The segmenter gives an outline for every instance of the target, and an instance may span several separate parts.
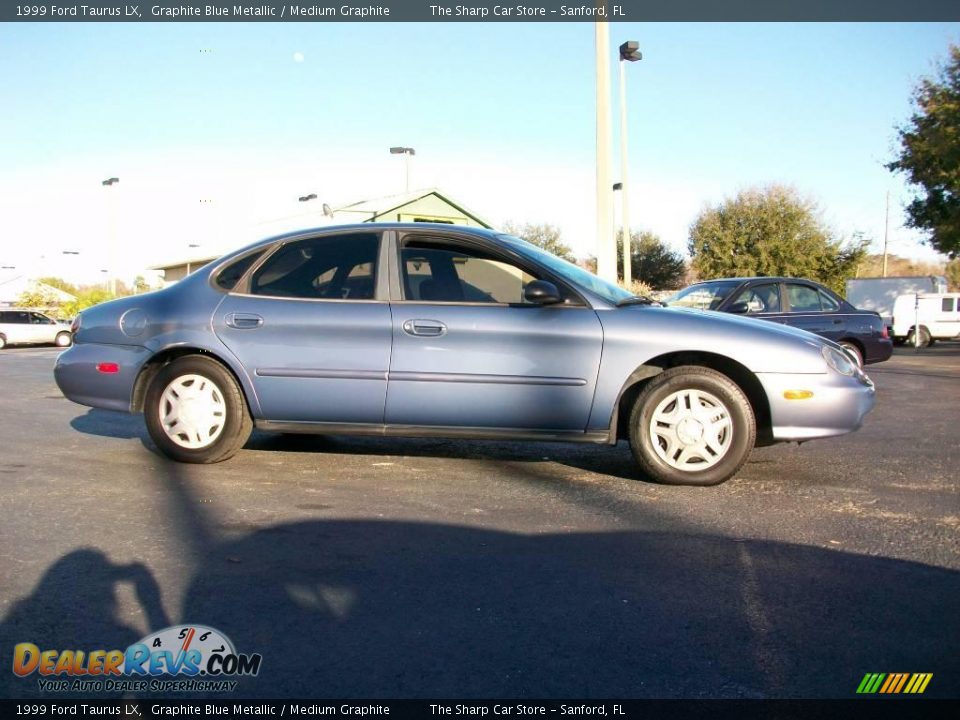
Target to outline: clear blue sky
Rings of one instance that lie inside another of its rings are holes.
[[[457,183],[455,168],[474,177],[457,198],[496,220],[558,221],[581,252],[589,252],[593,223],[594,101],[593,24],[271,24],[79,24],[10,24],[0,27],[0,134],[0,183],[5,189],[54,175],[109,175],[124,157],[215,159],[219,157],[376,157],[393,169],[385,148],[398,143],[416,147],[419,178]],[[629,68],[630,154],[636,225],[652,227],[680,248],[697,209],[747,186],[775,181],[791,183],[817,200],[838,232],[882,233],[883,194],[893,192],[896,251],[929,258],[912,233],[900,227],[899,205],[908,197],[903,185],[881,166],[893,156],[896,124],[908,118],[910,88],[960,36],[960,24],[810,24],[611,24],[611,43],[639,39],[645,59]],[[532,203],[528,218],[516,201],[518,188],[510,185],[511,166],[523,171],[527,188],[541,167],[546,187],[560,167],[584,181],[582,208],[558,198],[555,219],[545,198]]]

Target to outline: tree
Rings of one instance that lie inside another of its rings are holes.
[[[944,274],[946,276],[948,283],[948,288],[950,292],[960,292],[960,258],[955,258],[948,262],[945,267]]]
[[[682,284],[687,269],[682,254],[669,249],[656,234],[649,231],[631,231],[631,272],[632,278],[645,284],[653,290],[678,289]],[[623,268],[623,248],[622,239],[623,235],[622,230],[617,233],[617,260],[618,268]]]
[[[68,317],[73,317],[83,310],[103,302],[113,299],[114,297],[109,291],[101,286],[97,285],[79,289],[75,300],[62,304],[62,314]]]
[[[519,237],[567,261],[575,262],[575,258],[570,247],[562,242],[560,229],[550,224],[536,224],[526,223],[522,227],[513,223],[507,223],[503,229],[505,233]]]
[[[59,310],[60,300],[54,293],[40,285],[34,285],[31,289],[25,290],[17,299],[17,304],[22,307],[35,309],[45,313],[55,315],[59,314]]]
[[[838,292],[842,292],[845,280],[855,274],[857,264],[866,253],[867,240],[859,238],[846,245],[835,239],[822,221],[816,205],[810,200],[800,197],[796,190],[784,186],[775,185],[760,189],[746,190],[714,207],[705,208],[691,226],[688,247],[694,270],[701,279],[742,276],[781,276],[804,277],[819,281]]]
[[[960,256],[960,46],[950,45],[948,60],[940,66],[937,77],[922,79],[914,91],[913,102],[915,110],[908,123],[898,130],[900,149],[898,158],[887,165],[888,170],[904,173],[911,185],[915,186],[918,194],[907,207],[908,226],[929,232],[928,242],[936,249],[954,258]]]

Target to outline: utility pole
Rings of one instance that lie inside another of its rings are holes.
[[[630,288],[632,283],[632,247],[630,231],[628,187],[628,139],[626,78],[625,67],[628,62],[634,62],[642,59],[638,43],[634,41],[629,41],[619,45],[619,85],[620,97],[619,101],[620,123],[621,205],[622,243],[624,260],[623,265],[623,282],[625,287]]]
[[[889,207],[890,193],[888,189],[886,196],[886,203],[885,226],[883,251],[882,270],[882,277],[887,277],[888,261],[888,243],[889,221]]]
[[[603,279],[616,283],[617,279],[617,266],[614,239],[612,233],[612,195],[610,179],[610,158],[612,147],[611,139],[609,30],[607,21],[595,22],[596,88],[596,209],[597,275]],[[598,0],[598,6],[604,6],[604,0]]]

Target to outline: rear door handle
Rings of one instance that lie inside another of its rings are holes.
[[[403,323],[402,327],[405,333],[415,336],[426,337],[436,337],[444,335],[448,328],[442,323],[438,321],[432,320],[412,319]]]
[[[253,329],[258,328],[263,325],[263,318],[259,315],[247,313],[231,313],[226,316],[225,321],[228,326],[237,329]]]
[[[840,319],[834,319],[833,322],[835,324],[842,324],[844,320]]]

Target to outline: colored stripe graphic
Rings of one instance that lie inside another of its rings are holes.
[[[923,694],[933,677],[933,673],[866,673],[856,690],[857,694],[909,694]]]

